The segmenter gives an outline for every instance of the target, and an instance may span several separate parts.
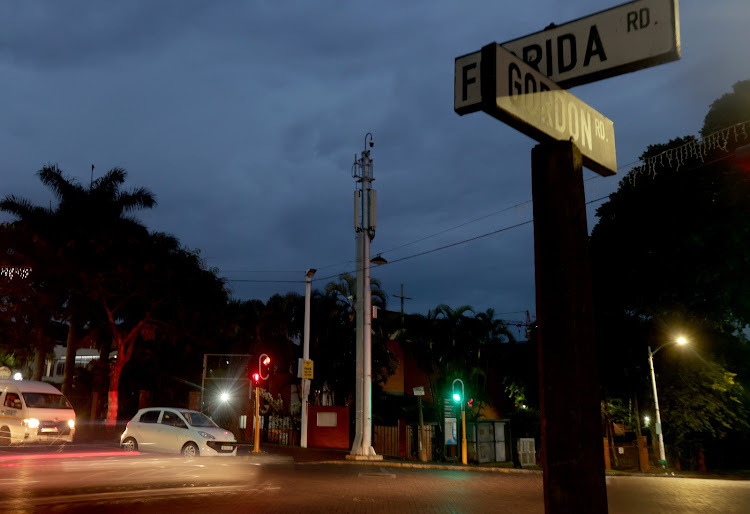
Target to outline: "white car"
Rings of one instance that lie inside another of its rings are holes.
[[[139,410],[128,423],[120,439],[121,448],[126,451],[159,452],[178,454],[191,458],[198,456],[236,456],[237,442],[232,432],[221,428],[203,413],[184,409],[164,407],[153,407]]]

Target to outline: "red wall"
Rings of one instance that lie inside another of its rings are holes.
[[[334,406],[318,406],[308,405],[308,447],[313,448],[324,448],[349,449],[349,411],[348,407]],[[318,418],[318,413],[336,413],[336,426],[318,426],[317,422]]]

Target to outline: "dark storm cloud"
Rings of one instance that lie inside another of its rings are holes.
[[[0,8],[0,91],[5,99],[0,124],[0,155],[5,193],[20,194],[44,205],[51,198],[32,173],[53,161],[86,185],[94,162],[97,175],[116,165],[129,170],[128,185],[148,187],[156,193],[160,205],[139,217],[152,229],[170,232],[220,270],[238,298],[267,299],[272,293],[304,292],[304,269],[319,268],[314,287],[321,288],[340,272],[355,272],[351,164],[368,131],[374,133],[375,184],[378,194],[378,231],[371,250],[394,261],[531,220],[530,154],[534,141],[482,113],[459,117],[453,111],[453,59],[492,41],[504,41],[611,6],[590,0],[564,3],[532,2],[511,6],[491,0],[461,3],[409,2],[228,2],[169,1],[4,3]],[[682,2],[682,61],[573,89],[573,93],[616,122],[618,163],[633,162],[647,145],[698,131],[708,105],[738,80],[748,78],[742,49],[747,47],[748,12],[742,0],[727,0],[720,9]],[[405,284],[408,312],[424,312],[440,303],[500,311],[534,311],[533,232],[531,224],[372,270],[392,296]],[[620,177],[586,181],[587,199],[605,196],[616,188]],[[240,280],[277,280],[293,282],[244,282]]]

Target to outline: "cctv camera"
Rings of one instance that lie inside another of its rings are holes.
[[[374,147],[374,140],[371,136],[369,143],[369,145],[371,148]]]

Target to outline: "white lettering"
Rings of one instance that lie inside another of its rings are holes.
[[[568,125],[569,133],[574,140],[578,142],[579,136],[579,127],[578,112],[575,105],[572,102],[568,104]],[[575,121],[575,129],[572,127]]]
[[[545,124],[551,128],[553,127],[554,109],[554,102],[551,91],[545,91],[540,94],[541,98],[541,112],[540,119],[541,123]]]
[[[556,90],[554,93],[554,106],[555,128],[560,134],[564,133],[566,124],[565,119],[565,102],[564,97],[562,92]]]
[[[584,146],[588,145],[589,150],[593,149],[592,145],[591,124],[591,119],[590,114],[587,110],[586,112],[581,112],[580,118],[581,140],[581,145]]]

